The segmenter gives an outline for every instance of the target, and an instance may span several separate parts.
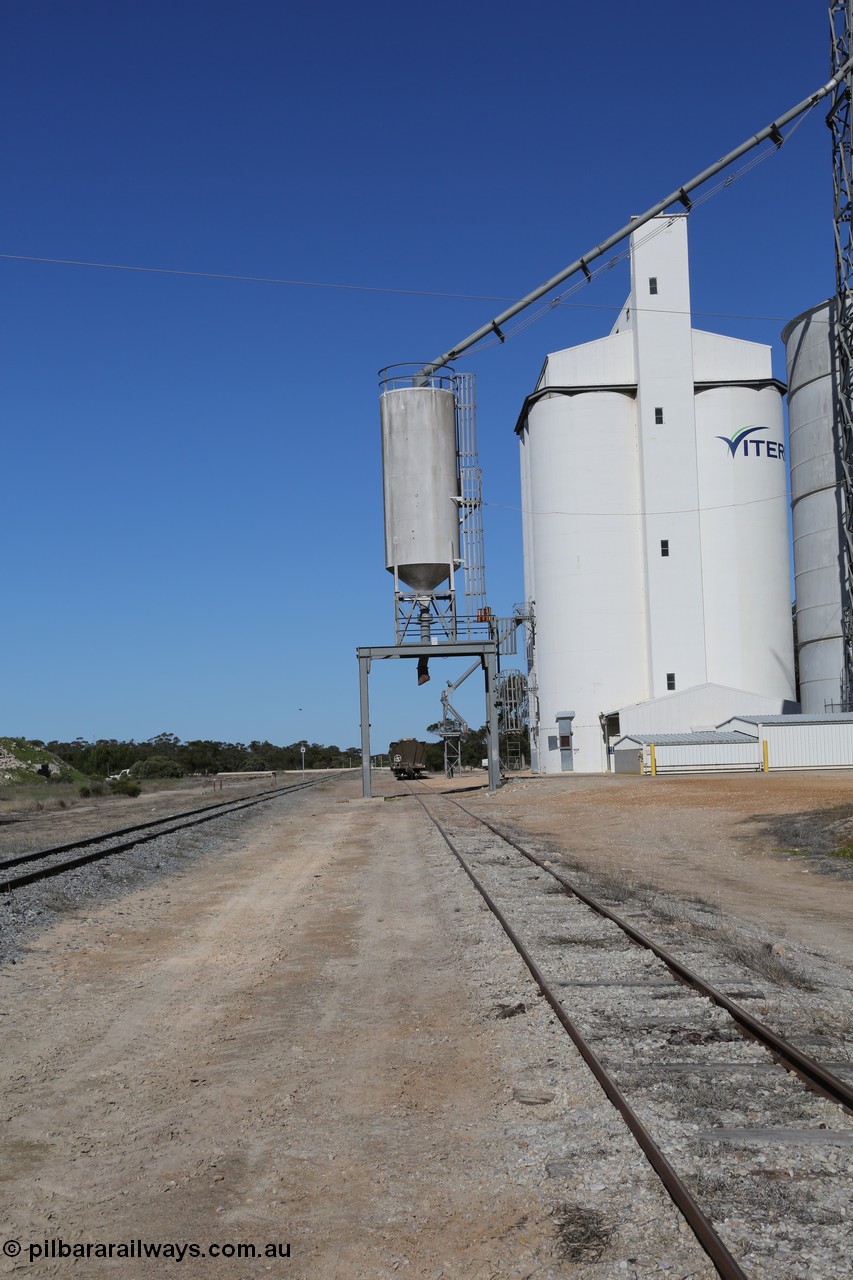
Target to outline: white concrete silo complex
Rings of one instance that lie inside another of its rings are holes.
[[[834,302],[826,301],[793,319],[783,332],[788,362],[792,509],[800,684],[803,711],[813,715],[824,713],[830,704],[838,705],[842,697],[843,661],[842,622],[843,573],[842,552],[842,502],[836,433],[835,333],[832,318]]]
[[[693,729],[699,705],[705,725],[732,713],[732,698],[745,709],[751,696],[788,711],[794,697],[793,657],[782,387],[772,376],[769,347],[691,329],[686,215],[656,218],[631,238],[631,294],[609,337],[551,354],[519,417],[526,595],[537,619],[531,670],[531,733],[535,767],[544,772],[600,772],[608,767],[607,737],[617,735],[619,708],[648,702],[650,718],[662,702],[671,729]]]

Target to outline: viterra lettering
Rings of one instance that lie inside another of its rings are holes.
[[[716,437],[727,445],[732,458],[739,452],[744,456],[762,456],[781,459],[785,459],[785,447],[783,443],[765,439],[752,439],[753,433],[768,429],[761,426],[750,426],[742,429],[731,438],[720,436]]]

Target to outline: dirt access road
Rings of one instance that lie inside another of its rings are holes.
[[[360,800],[355,777],[293,799],[249,821],[241,845],[107,904],[81,909],[31,943],[28,955],[2,975],[5,1074],[0,1142],[4,1235],[22,1243],[21,1257],[0,1263],[17,1276],[93,1275],[374,1277],[387,1274],[480,1276],[534,1273],[536,1250],[550,1252],[554,1232],[545,1205],[508,1174],[504,1114],[510,1106],[500,1048],[508,1024],[491,1022],[461,969],[450,917],[454,910],[423,871],[424,820],[414,808]],[[28,1247],[49,1238],[75,1242],[194,1242],[208,1257],[158,1261],[29,1259]],[[262,1256],[252,1263],[213,1260],[210,1249],[251,1241]],[[268,1245],[291,1246],[286,1263],[264,1257]]]
[[[595,775],[519,780],[499,792],[494,812],[549,841],[571,860],[606,876],[709,902],[735,921],[750,921],[784,938],[831,952],[853,968],[853,860],[806,857],[808,851],[834,848],[853,840],[853,775],[844,770],[708,775],[667,775],[654,778]]]
[[[4,1069],[0,1137],[3,1239],[21,1242],[22,1254],[0,1259],[0,1269],[16,1276],[312,1277],[317,1280],[406,1274],[420,1278],[591,1277],[710,1274],[600,1095],[541,1007],[510,1021],[495,1016],[500,1003],[531,995],[522,967],[412,801],[360,800],[357,778],[348,776],[248,818],[241,842],[107,903],[91,902],[30,941],[22,961],[0,974]],[[495,819],[548,835],[567,855],[624,875],[714,897],[725,912],[772,923],[782,933],[853,956],[853,882],[821,877],[780,856],[756,815],[846,801],[847,778],[829,774],[798,786],[785,778],[575,780],[514,782],[495,797],[468,795],[465,803]],[[602,1268],[582,1249],[566,1254],[558,1230],[570,1197],[612,1197],[611,1250]],[[71,1260],[28,1256],[47,1240],[86,1244],[169,1243],[174,1253],[191,1243],[205,1256]],[[520,1100],[562,1070],[553,1105],[537,1109]],[[583,1153],[593,1140],[595,1160],[612,1164],[608,1183],[586,1180]],[[252,1262],[228,1257],[228,1249],[250,1242],[259,1253]],[[566,1179],[559,1186],[547,1169],[557,1143]],[[265,1256],[289,1246],[289,1258]]]

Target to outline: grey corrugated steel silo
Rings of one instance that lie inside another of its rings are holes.
[[[424,379],[391,377],[384,379],[380,402],[382,442],[386,567],[415,592],[432,593],[450,574],[451,562],[459,563],[460,550],[455,403],[451,377],[432,375],[423,386]]]
[[[794,318],[783,331],[787,356],[794,565],[801,701],[803,713],[822,714],[827,704],[840,702],[843,664],[842,633],[843,564],[841,541],[841,494],[837,445],[836,380],[835,376],[834,299],[828,300]]]

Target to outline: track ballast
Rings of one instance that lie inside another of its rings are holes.
[[[418,787],[410,788],[522,958],[539,989],[633,1135],[721,1277],[730,1280],[756,1279],[766,1273],[756,1256],[740,1257],[736,1232],[727,1231],[727,1217],[719,1212],[721,1183],[730,1201],[755,1201],[754,1186],[744,1180],[744,1152],[761,1151],[759,1162],[799,1153],[787,1175],[802,1190],[802,1223],[790,1215],[783,1228],[810,1241],[816,1221],[837,1215],[853,1179],[853,1160],[847,1162],[845,1179],[830,1181],[836,1156],[853,1156],[853,1081],[843,1078],[853,1070],[849,1044],[838,1045],[839,1063],[820,1062],[755,1016],[765,1007],[766,992],[739,972],[704,976],[627,918],[571,880],[555,855],[544,856],[447,796]],[[772,1254],[776,1224],[758,1221],[750,1225]],[[754,1002],[755,1013],[744,1007],[735,997]],[[788,1196],[784,1204],[791,1209],[797,1197]]]

